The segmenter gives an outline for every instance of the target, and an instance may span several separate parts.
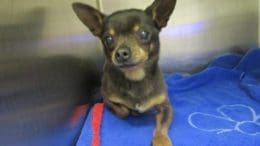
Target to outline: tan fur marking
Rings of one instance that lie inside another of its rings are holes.
[[[106,98],[110,100],[112,102],[121,104],[125,101],[120,98],[121,97],[110,95],[111,96],[107,95],[106,95]]]
[[[135,32],[139,31],[140,27],[137,23],[135,26],[134,24],[133,31]]]
[[[134,81],[138,81],[142,80],[145,76],[146,75],[144,69],[141,67],[135,66],[137,67],[130,67],[132,68],[122,70],[124,73],[125,77],[129,79]]]
[[[112,28],[109,29],[109,34],[113,36],[115,35],[115,30]]]
[[[142,62],[146,60],[147,60],[148,56],[147,52],[143,51],[145,50],[139,47],[140,46],[135,46],[132,53],[133,58],[134,62]]]
[[[168,135],[169,134],[163,134],[159,132],[155,132],[152,142],[152,146],[173,146],[171,140]]]
[[[116,51],[113,51],[112,54],[112,58],[111,58],[113,63],[116,64],[117,64],[116,57],[115,58]]]

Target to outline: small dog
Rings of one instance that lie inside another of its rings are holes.
[[[165,27],[169,18],[175,7],[176,0],[155,0],[149,7],[144,10],[133,9],[123,10],[115,12],[110,15],[106,15],[91,6],[80,3],[73,3],[72,6],[79,19],[84,23],[95,36],[99,37],[102,42],[106,59],[103,70],[101,91],[104,97],[104,101],[107,107],[119,117],[124,117],[132,113],[143,113],[153,108],[157,110],[156,117],[156,127],[154,131],[154,136],[152,142],[152,146],[171,146],[172,143],[168,135],[168,129],[171,123],[173,115],[173,111],[168,98],[162,74],[158,64],[160,43],[159,42],[159,33],[163,27]]]

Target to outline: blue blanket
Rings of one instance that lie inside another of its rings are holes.
[[[170,100],[174,108],[175,114],[174,119],[169,132],[171,138],[175,146],[260,146],[260,54],[260,49],[252,49],[244,56],[233,54],[226,54],[216,59],[210,64],[208,68],[199,73],[190,76],[179,74],[168,74],[164,76],[168,87],[168,92]],[[138,117],[130,116],[124,119],[120,119],[113,115],[109,110],[105,109],[103,115],[100,134],[101,139],[100,142],[101,146],[149,146],[151,142],[154,126],[155,128],[154,114],[150,112]],[[91,117],[96,116],[91,113],[86,120],[81,134],[78,141],[77,146],[90,146],[93,135],[91,128]]]

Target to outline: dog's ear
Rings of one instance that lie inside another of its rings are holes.
[[[77,3],[77,2],[72,4],[72,7],[74,11],[78,17],[89,29],[95,36],[100,36],[102,34],[103,28],[103,23],[105,15],[98,10],[88,5],[83,4],[81,3]]]
[[[156,0],[147,8],[146,8],[145,12],[152,17],[156,25],[159,29],[166,26],[171,14],[173,11],[175,7],[176,3],[177,0]]]

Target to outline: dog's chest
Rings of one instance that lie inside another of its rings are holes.
[[[146,100],[148,100],[155,90],[153,85],[151,84],[144,83],[142,84],[134,84],[127,86],[129,87],[124,87],[120,89],[120,90],[122,97],[122,98],[132,101],[134,103],[138,103],[136,104],[141,105],[142,102],[146,102]]]
[[[122,96],[123,102],[128,105],[129,105],[129,109],[130,107],[131,109],[139,112],[140,113],[142,113],[161,103],[165,100],[166,97],[165,94],[151,94],[153,90],[153,88],[151,88],[148,92],[146,88],[147,93],[143,93],[135,91],[130,91],[132,90],[126,91],[128,96]],[[143,96],[140,96],[141,95]]]
[[[156,95],[152,95],[148,98],[144,98],[141,100],[132,100],[128,101],[132,104],[129,105],[133,105],[129,108],[132,108],[134,110],[140,112],[138,113],[142,113],[154,107],[155,106],[160,104],[164,102],[165,101],[167,96],[163,93],[163,94]]]
[[[140,112],[138,113],[143,113],[148,110],[147,106],[145,104],[141,103],[135,103],[134,105],[134,109],[133,110]]]
[[[118,104],[122,104],[130,109],[137,111],[141,113],[142,113],[157,105],[161,103],[165,100],[165,95],[164,84],[162,79],[159,74],[154,74],[154,76],[145,78],[144,80],[140,81],[133,81],[125,80],[125,78],[121,78],[120,74],[118,74],[115,77],[116,73],[113,74],[109,73],[110,74],[105,74],[102,85],[104,93],[106,93],[108,99],[113,102]]]

